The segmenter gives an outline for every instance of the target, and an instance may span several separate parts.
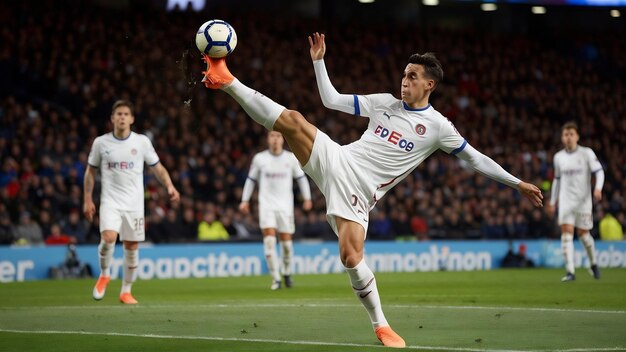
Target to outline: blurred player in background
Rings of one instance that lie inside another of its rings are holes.
[[[100,227],[101,239],[98,249],[101,273],[93,290],[93,298],[100,301],[103,297],[110,279],[110,266],[118,234],[123,242],[124,250],[123,282],[119,299],[123,304],[137,304],[131,293],[131,287],[136,278],[136,269],[138,265],[138,242],[145,241],[144,194],[144,162],[150,166],[152,171],[161,184],[165,186],[172,202],[179,202],[179,193],[173,185],[168,172],[160,162],[152,144],[148,137],[131,131],[131,126],[134,122],[133,106],[129,101],[119,100],[113,104],[111,117],[113,131],[96,138],[91,148],[84,180],[84,215],[91,222],[96,211],[92,196],[97,168],[101,171]]]
[[[292,153],[283,149],[284,139],[280,132],[270,131],[267,136],[268,149],[255,155],[252,161],[248,176],[243,189],[242,200],[239,206],[241,212],[248,214],[250,210],[249,201],[254,190],[255,184],[259,183],[259,224],[263,234],[264,252],[268,269],[273,279],[271,286],[272,291],[281,288],[281,283],[276,246],[276,234],[279,234],[282,262],[282,270],[285,286],[289,288],[292,286],[291,273],[291,259],[293,255],[292,235],[295,231],[293,185],[293,179],[296,179],[303,199],[303,210],[308,211],[312,206],[310,189],[307,177],[300,167],[298,161]]]
[[[391,94],[378,94],[365,96],[340,94],[332,87],[322,60],[325,52],[324,36],[317,33],[309,38],[311,54],[324,106],[370,118],[368,128],[359,140],[348,145],[340,146],[308,121],[297,111],[289,110],[243,84],[230,73],[224,59],[215,59],[205,56],[208,66],[203,81],[208,88],[221,89],[233,97],[254,120],[268,129],[281,132],[305,171],[316,183],[326,198],[327,219],[338,237],[340,258],[347,271],[354,292],[368,313],[376,335],[383,345],[391,347],[406,347],[405,341],[391,329],[383,313],[374,275],[363,259],[365,237],[369,219],[369,212],[383,195],[408,175],[431,154],[439,149],[459,157],[481,173],[518,190],[536,206],[542,206],[542,194],[536,186],[523,182],[508,173],[492,160],[471,147],[448,120],[434,109],[428,102],[429,96],[444,75],[437,59],[432,54],[412,55],[402,77],[401,88],[402,100],[395,99]]]
[[[575,226],[578,230],[577,235],[587,253],[590,263],[590,271],[595,279],[600,279],[600,273],[596,263],[595,252],[595,242],[589,231],[593,228],[592,207],[591,176],[595,174],[595,185],[592,198],[599,202],[602,198],[602,190],[605,177],[603,168],[592,149],[578,145],[579,137],[577,125],[573,122],[568,122],[562,128],[561,140],[565,148],[556,153],[553,159],[555,176],[552,187],[550,201],[546,210],[552,216],[558,203],[558,223],[561,228],[561,244],[565,262],[566,274],[561,280],[565,282],[575,280],[574,251],[573,237]]]

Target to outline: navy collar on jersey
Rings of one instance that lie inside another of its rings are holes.
[[[410,108],[403,100],[402,102],[405,110],[410,111],[416,111],[416,112],[420,111],[424,111],[431,107],[431,105],[430,103],[426,106],[422,108]]]
[[[132,134],[134,132],[130,131],[129,135],[127,137],[123,138],[119,138],[115,136],[114,132],[111,132],[111,134],[113,137],[115,139],[119,141],[123,141],[128,139]]]
[[[574,149],[570,150],[569,150],[566,148],[564,148],[566,152],[566,153],[570,154],[575,152],[577,151],[579,146],[577,144],[576,147]]]

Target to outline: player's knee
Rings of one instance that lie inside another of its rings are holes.
[[[340,249],[340,259],[343,265],[348,268],[352,268],[356,266],[361,262],[362,258],[362,254],[357,252],[345,249]]]
[[[123,245],[126,250],[134,250],[138,249],[138,242],[132,241],[124,241]]]
[[[279,118],[276,122],[273,129],[284,134],[291,134],[296,133],[302,130],[304,125],[306,121],[304,117],[300,112],[293,110],[285,109],[281,114]]]

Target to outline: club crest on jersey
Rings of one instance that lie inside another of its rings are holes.
[[[425,134],[426,132],[426,127],[423,125],[421,124],[419,124],[415,126],[415,130],[417,134],[421,136]]]
[[[137,153],[137,151],[134,147],[132,150],[131,148],[131,153],[132,155],[136,155]]]

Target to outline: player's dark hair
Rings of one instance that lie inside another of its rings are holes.
[[[562,130],[563,131],[570,129],[572,129],[579,133],[578,126],[575,122],[571,121],[570,121],[568,122],[567,122],[563,125]]]
[[[130,101],[126,100],[118,100],[113,104],[112,111],[112,115],[118,107],[128,107],[130,110],[131,115],[134,115],[133,110],[134,106],[133,105]]]
[[[436,58],[435,54],[431,52],[428,52],[424,54],[415,54],[411,55],[408,61],[409,63],[414,64],[423,65],[426,77],[435,81],[435,88],[443,78],[443,70],[440,61]]]

